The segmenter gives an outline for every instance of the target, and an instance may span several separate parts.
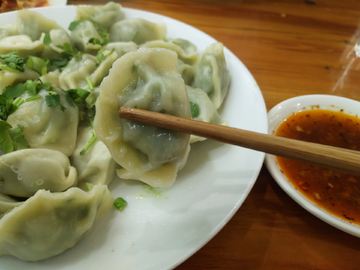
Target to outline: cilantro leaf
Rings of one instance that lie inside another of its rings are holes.
[[[52,42],[51,38],[49,33],[46,33],[44,37],[43,42],[45,45],[50,45]]]
[[[23,133],[24,127],[20,125],[19,125],[14,129],[10,129],[13,127],[8,123],[6,121],[0,120],[0,148],[3,152],[8,153],[9,153],[16,150],[28,148],[30,147],[24,136],[24,131]]]
[[[46,103],[48,106],[53,108],[59,105],[61,110],[64,111],[66,109],[61,103],[60,99],[60,95],[58,93],[51,91],[49,91],[49,96],[48,94],[45,98]]]
[[[74,102],[79,104],[84,102],[89,95],[91,93],[86,90],[79,88],[75,88],[77,89],[71,89],[67,91],[66,91],[71,97]]]
[[[71,22],[68,28],[68,30],[72,31],[83,21],[75,21]]]
[[[73,48],[69,43],[65,43],[62,45],[57,45],[57,47],[63,50],[61,53],[62,57],[66,59],[70,59],[74,57],[78,57],[82,55],[82,53],[75,48]]]
[[[8,131],[8,130],[12,128],[12,126],[5,121],[1,120],[0,121],[0,149],[4,151],[5,153],[9,153],[13,151],[13,146],[10,135]]]
[[[9,100],[13,100],[18,97],[22,95],[25,91],[26,90],[25,85],[20,83],[21,84],[10,85],[5,88],[2,94],[5,97]]]
[[[95,45],[100,44],[98,45],[102,45],[102,43],[99,39],[95,38],[90,38],[88,41],[88,43],[90,43]]]
[[[10,52],[10,53],[2,55],[0,55],[0,59],[4,62],[6,66],[13,70],[17,71],[24,72],[24,67],[23,67],[25,60],[24,62],[24,58],[20,57],[17,53],[18,52]],[[6,69],[3,65],[1,68],[2,69]]]
[[[13,129],[11,129],[8,131],[12,140],[14,150],[17,150],[29,148],[30,146],[26,140],[24,136],[24,128],[22,125],[18,125],[17,128]]]
[[[98,65],[102,62],[115,51],[114,50],[113,48],[108,54],[104,54],[105,49],[103,48],[99,50],[96,57],[98,62],[98,64],[96,65]]]
[[[68,58],[63,58],[59,59],[55,58],[50,58],[49,61],[50,59],[50,64],[56,67],[61,72],[63,71],[69,62],[71,60]]]

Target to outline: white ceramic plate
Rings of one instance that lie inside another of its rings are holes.
[[[281,123],[293,113],[311,109],[315,105],[319,105],[319,109],[338,111],[343,109],[346,114],[360,116],[360,102],[342,97],[327,95],[307,95],[297,97],[283,101],[270,110],[268,114],[269,124],[269,134],[274,134]],[[270,173],[283,190],[299,204],[308,211],[317,217],[331,225],[347,233],[360,237],[360,226],[350,223],[335,216],[320,208],[309,200],[298,191],[294,187],[279,169],[275,156],[266,154],[265,164]]]
[[[114,198],[122,196],[129,204],[123,213],[115,210],[101,219],[92,232],[76,245],[62,254],[47,260],[34,263],[23,262],[11,257],[0,257],[1,270],[25,269],[29,270],[50,269],[97,269],[132,269],[152,269],[157,270],[174,268],[193,254],[209,241],[226,224],[239,208],[247,196],[256,180],[264,160],[264,154],[259,152],[211,141],[205,141],[193,145],[187,164],[179,174],[174,186],[165,190],[150,190],[140,182],[115,180],[109,185]],[[221,117],[228,122],[230,126],[267,133],[267,117],[265,104],[260,90],[251,74],[235,55],[225,48],[225,55],[232,79],[230,91],[221,109]],[[140,17],[155,22],[164,22],[168,29],[168,37],[180,37],[191,41],[198,46],[199,52],[215,41],[212,37],[184,23],[157,14],[131,9],[124,9],[126,18]],[[48,18],[53,18],[66,29],[75,16],[75,6],[53,7],[35,9]],[[6,13],[0,16],[0,25],[15,23],[15,14]]]
[[[49,5],[52,6],[65,6],[67,4],[67,0],[48,0]]]

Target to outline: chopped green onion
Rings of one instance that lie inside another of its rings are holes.
[[[26,66],[31,69],[42,75],[42,76],[47,74],[47,68],[49,61],[50,60],[45,60],[41,58],[33,56],[29,56],[29,57],[26,63]]]
[[[92,136],[89,141],[88,143],[82,151],[81,149],[80,155],[84,155],[85,153],[92,145],[97,139],[97,138],[93,131],[92,132]]]
[[[174,41],[172,43],[176,45],[180,46],[182,45],[178,42]]]
[[[91,91],[94,91],[94,87],[92,83],[90,78],[86,78],[86,81]]]
[[[16,69],[11,68],[6,65],[0,65],[0,70],[4,70],[15,73],[19,73],[22,72]]]
[[[121,213],[127,205],[127,203],[123,198],[119,197],[114,201],[113,205],[114,205]]]
[[[94,185],[91,183],[86,182],[86,186],[89,192],[90,191],[91,191]]]
[[[192,119],[196,118],[199,114],[199,107],[197,103],[194,103],[190,101],[190,105],[191,115]]]
[[[12,113],[16,110],[17,110],[18,107],[23,103],[24,103],[24,100],[22,98],[18,98],[13,104],[13,107],[11,113]]]
[[[27,102],[35,100],[41,98],[41,95],[36,95],[31,97],[30,97],[25,100]]]

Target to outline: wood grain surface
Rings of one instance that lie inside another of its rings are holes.
[[[360,0],[233,0],[175,0],[171,1],[157,0],[127,0],[118,2],[124,6],[158,13],[182,21],[199,29],[220,41],[242,61],[252,74],[260,87],[268,110],[283,100],[299,95],[312,94],[331,94],[360,100],[360,58],[355,58],[354,47],[360,35]],[[226,226],[208,243],[196,253],[176,268],[176,270],[211,269],[355,269],[360,269],[360,239],[336,229],[313,216],[301,207],[282,191],[263,166],[255,185],[245,202]],[[68,4],[104,4],[108,1],[68,0]]]

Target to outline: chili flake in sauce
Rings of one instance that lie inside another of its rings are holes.
[[[277,161],[280,168],[284,174],[295,187],[298,190],[306,197],[320,207],[332,214],[350,222],[360,224],[360,177],[293,160],[277,157]],[[360,150],[360,119],[355,116],[351,116],[346,114],[341,111],[337,111],[314,109],[293,114],[284,121],[277,130],[274,135],[300,140],[345,148],[355,150]]]

